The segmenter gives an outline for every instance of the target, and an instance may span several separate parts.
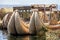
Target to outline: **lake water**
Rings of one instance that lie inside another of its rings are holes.
[[[0,40],[45,40],[44,38],[40,39],[42,38],[38,36],[13,36],[8,34],[7,31],[3,30],[0,30]]]
[[[0,30],[0,40],[60,40],[60,37],[58,37],[58,33],[59,35],[60,33],[49,32],[48,31],[46,36],[42,36],[42,37],[37,35],[35,36],[27,35],[29,36],[24,35],[26,36],[17,36],[9,35],[6,30]],[[56,32],[56,31],[55,30],[55,32]]]

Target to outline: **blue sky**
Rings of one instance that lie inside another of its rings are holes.
[[[3,7],[1,6],[6,7],[8,6],[9,8],[9,5],[13,5],[11,6],[15,5],[13,6],[19,5],[20,6],[25,5],[38,4],[58,4],[59,6],[58,7],[60,8],[60,0],[0,0],[0,7]]]
[[[36,4],[59,4],[60,2],[60,0],[17,0],[19,1],[15,0],[14,3],[14,4],[18,4],[22,5],[20,4],[25,5]]]
[[[59,4],[60,6],[60,0],[0,0],[0,5],[26,5],[37,4]]]

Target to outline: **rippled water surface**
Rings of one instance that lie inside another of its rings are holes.
[[[42,36],[36,36],[38,35],[34,36],[28,35],[29,36],[24,35],[26,36],[17,36],[9,35],[6,30],[0,30],[0,40],[60,40],[60,35],[59,37],[60,33],[56,32],[57,31],[53,32],[46,32],[46,35],[41,37]],[[43,35],[44,35],[44,34],[43,33]]]
[[[7,31],[3,30],[0,30],[0,40],[42,40],[40,37],[36,36],[13,36],[8,34]]]

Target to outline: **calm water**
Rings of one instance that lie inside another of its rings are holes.
[[[13,36],[8,34],[7,31],[3,30],[5,31],[1,30],[0,31],[0,40],[42,40],[39,36]],[[44,40],[46,39],[42,39]]]

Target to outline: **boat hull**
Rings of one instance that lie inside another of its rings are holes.
[[[20,17],[18,13],[15,13],[15,25],[17,33],[18,34],[29,34],[29,28],[26,28],[25,24],[23,22]]]
[[[15,14],[14,12],[11,16],[11,17],[8,23],[7,28],[9,34],[16,34],[16,33],[15,29],[16,31],[15,26]]]

